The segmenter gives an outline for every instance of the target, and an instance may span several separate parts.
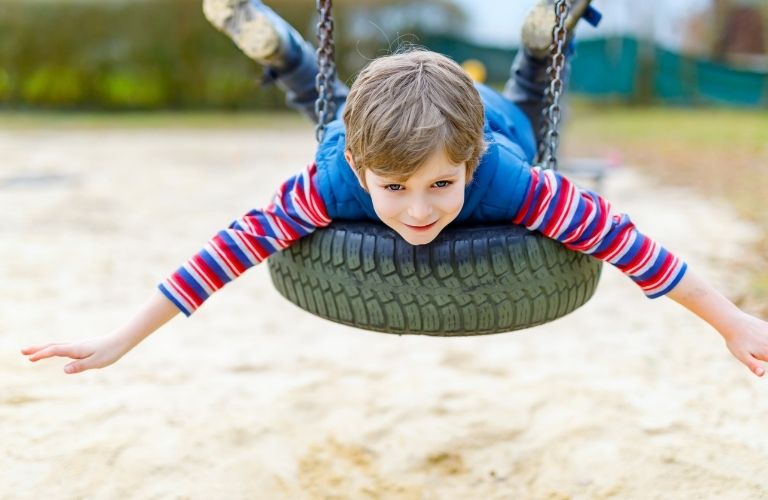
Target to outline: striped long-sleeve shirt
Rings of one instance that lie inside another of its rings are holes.
[[[639,232],[626,214],[613,214],[609,203],[597,194],[577,188],[573,183],[556,172],[532,167],[532,176],[522,205],[512,222],[561,242],[568,248],[588,254],[614,265],[638,284],[649,298],[663,296],[676,285],[685,273],[686,264],[653,240]],[[267,208],[251,211],[214,236],[205,247],[159,285],[160,290],[186,315],[190,315],[213,293],[254,265],[260,263],[270,255],[331,222],[316,185],[316,166],[312,164],[282,185]]]

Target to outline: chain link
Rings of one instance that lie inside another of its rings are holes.
[[[571,0],[556,0],[554,5],[555,13],[555,24],[553,28],[552,60],[547,70],[547,74],[550,79],[550,83],[546,88],[544,98],[545,106],[542,113],[544,118],[541,122],[540,138],[538,154],[538,162],[545,168],[557,170],[557,152],[559,144],[559,126],[561,118],[560,98],[565,89],[564,76],[566,61],[567,32],[566,21],[571,9]]]
[[[322,141],[325,133],[326,125],[335,117],[336,105],[333,99],[334,82],[336,77],[335,60],[335,47],[333,35],[334,23],[332,12],[332,0],[317,0],[316,4],[319,17],[317,28],[318,47],[317,51],[318,71],[315,82],[318,95],[315,105],[315,113],[317,120],[315,131],[315,136],[318,142]]]

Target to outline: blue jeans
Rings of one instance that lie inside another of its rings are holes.
[[[318,119],[315,113],[315,105],[318,95],[316,87],[316,77],[319,71],[315,49],[307,42],[303,40],[299,44],[301,48],[301,55],[299,63],[293,68],[284,72],[268,69],[267,74],[268,79],[275,81],[280,88],[286,92],[286,102],[288,106],[300,112],[316,124]],[[332,100],[335,104],[336,117],[340,117],[350,89],[335,77],[332,92]]]

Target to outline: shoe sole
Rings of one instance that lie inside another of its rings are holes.
[[[550,54],[550,47],[553,42],[553,29],[555,25],[555,17],[554,6],[551,2],[540,1],[530,10],[523,24],[521,32],[523,45],[529,52],[538,57],[543,57]],[[565,25],[571,39],[576,25],[589,7],[591,0],[573,0]]]
[[[521,33],[523,45],[533,54],[543,56],[548,54],[553,41],[553,29],[555,22],[555,14],[552,6],[538,2],[529,12],[522,27]]]
[[[270,57],[276,54],[280,46],[280,38],[271,21],[266,15],[252,8],[248,0],[203,0],[203,11],[206,18],[218,29],[228,35],[245,54],[258,62],[264,63],[269,62]]]

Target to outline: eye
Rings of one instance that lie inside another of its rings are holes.
[[[450,181],[445,180],[441,180],[434,183],[434,186],[438,188],[444,188],[449,186],[453,183]]]
[[[400,184],[388,184],[384,186],[385,190],[394,192],[403,190],[403,186]]]

